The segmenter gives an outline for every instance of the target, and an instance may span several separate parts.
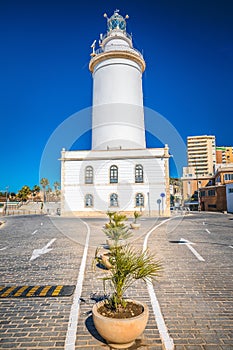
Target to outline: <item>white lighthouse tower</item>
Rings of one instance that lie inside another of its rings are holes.
[[[141,53],[133,47],[131,36],[126,31],[126,20],[128,16],[124,18],[120,15],[117,9],[109,19],[105,13],[107,20],[107,32],[106,36],[100,35],[99,48],[96,52],[93,42],[93,52],[89,67],[93,77],[93,105],[92,136],[92,149],[121,148],[129,149],[142,148],[146,148],[145,138],[142,85],[142,74],[145,69],[145,62]]]
[[[169,168],[169,154],[167,145],[163,148],[146,148],[143,101],[142,76],[145,69],[145,62],[141,53],[133,47],[132,38],[126,31],[126,20],[128,16],[122,17],[117,9],[110,18],[105,14],[107,21],[107,31],[105,35],[100,35],[99,46],[96,50],[96,39],[91,46],[92,50],[89,66],[93,79],[92,132],[92,149],[84,151],[67,151],[63,149],[61,153],[61,190],[62,194],[61,207],[61,215],[91,216],[104,215],[108,211],[123,211],[128,215],[132,216],[134,211],[140,210],[143,214],[151,216],[160,215],[170,215]]]

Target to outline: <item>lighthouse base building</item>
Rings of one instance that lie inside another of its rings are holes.
[[[169,215],[170,205],[169,176],[169,160],[168,147],[162,148],[126,150],[90,151],[62,151],[62,168],[61,172],[62,180],[62,215],[93,216],[104,214],[108,211],[123,211],[130,215],[136,210],[140,211],[149,216],[165,215]]]
[[[92,133],[92,149],[84,151],[68,151],[63,149],[61,153],[61,215],[90,216],[106,215],[106,211],[120,211],[132,216],[135,211],[141,211],[144,215],[155,216],[162,215],[166,216],[170,214],[169,167],[169,150],[167,145],[162,148],[146,148],[142,85],[142,74],[145,69],[145,62],[142,55],[133,47],[131,36],[126,31],[126,20],[128,16],[123,18],[117,9],[111,17],[107,19],[107,35],[100,35],[100,48],[95,50],[95,40],[92,46],[93,50],[89,66],[93,79]]]

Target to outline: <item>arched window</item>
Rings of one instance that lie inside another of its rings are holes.
[[[117,207],[118,205],[118,195],[116,193],[112,193],[110,196],[110,206],[113,207]]]
[[[118,183],[118,167],[116,165],[112,165],[110,168],[110,183]]]
[[[93,207],[93,195],[91,194],[86,194],[85,197],[85,207]]]
[[[144,182],[143,177],[143,166],[139,164],[138,163],[135,167],[135,183],[142,183]]]
[[[85,169],[85,184],[93,184],[93,167],[91,166],[87,166]]]
[[[137,193],[135,199],[135,206],[138,207],[144,207],[144,195],[141,193]]]

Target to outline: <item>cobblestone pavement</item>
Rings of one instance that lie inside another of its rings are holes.
[[[233,349],[232,282],[232,235],[233,221],[230,215],[201,214],[190,215],[182,219],[176,218],[158,228],[149,235],[148,246],[163,261],[164,271],[159,280],[153,284],[170,335],[173,339],[176,350],[215,349],[223,350]],[[45,216],[7,218],[7,223],[0,228],[0,285],[15,285],[76,284],[83,252],[87,228],[78,220],[59,218],[52,220]],[[41,298],[8,298],[0,300],[0,349],[64,349],[73,296],[69,297]],[[102,282],[103,270],[98,268],[94,271],[92,261],[96,246],[103,244],[105,240],[102,228],[104,221],[89,219],[88,223],[91,229],[91,234],[81,302],[75,349],[99,350],[97,349],[110,349],[97,333],[92,323],[91,310],[94,300],[102,295]],[[127,296],[147,302],[150,310],[150,317],[146,330],[131,349],[155,350],[163,349],[146,286],[139,282],[133,289],[129,290]],[[152,220],[141,220],[141,229],[135,232],[135,238],[132,243],[141,249],[145,235],[156,222]],[[50,247],[52,250],[32,261],[30,259],[33,250],[44,247],[51,239],[56,239]],[[186,244],[179,244],[180,238],[196,243],[193,247],[205,260],[200,262]]]
[[[1,245],[0,249],[6,248],[0,252],[0,261],[1,285],[30,285],[61,284],[76,284],[78,269],[80,264],[83,247],[77,244],[72,244],[53,224],[47,217],[41,216],[33,217],[9,217],[6,222],[0,230],[1,240]],[[72,297],[68,297],[60,298],[57,297],[53,298],[16,298],[0,299],[1,326],[0,331],[0,349],[60,349],[64,349],[67,327],[72,301]],[[52,238],[57,238],[51,247],[53,250],[35,260],[30,261],[33,249],[41,248],[47,244]]]
[[[233,349],[233,282],[232,278],[233,270],[233,252],[232,248],[233,238],[233,225],[232,216],[220,214],[205,214],[186,217],[181,223],[179,218],[162,226],[151,235],[149,245],[157,242],[155,251],[159,258],[163,260],[164,268],[164,273],[159,283],[153,283],[168,328],[177,350],[196,349],[216,350],[221,349],[228,350]],[[199,261],[185,244],[176,244],[182,238],[197,244],[192,245],[205,261]]]

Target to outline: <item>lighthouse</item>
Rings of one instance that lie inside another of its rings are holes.
[[[106,34],[101,34],[97,45],[97,40],[93,41],[89,68],[93,80],[92,101],[92,145],[91,150],[61,150],[61,215],[66,216],[105,216],[107,211],[121,211],[132,217],[135,211],[139,211],[145,216],[170,215],[169,168],[169,150],[167,145],[161,148],[146,148],[143,98],[142,77],[146,67],[145,61],[142,54],[133,46],[132,36],[126,32],[128,16],[122,16],[117,9],[110,18],[105,13],[107,23]]]
[[[132,149],[146,147],[144,121],[142,82],[142,74],[145,69],[145,62],[141,53],[133,47],[132,38],[126,31],[126,20],[128,16],[124,18],[120,15],[117,9],[110,18],[104,15],[107,19],[107,31],[106,35],[100,35],[99,45],[99,49],[95,50],[95,41],[92,45],[93,51],[89,66],[93,79],[93,101],[92,124],[92,150],[111,148]]]

